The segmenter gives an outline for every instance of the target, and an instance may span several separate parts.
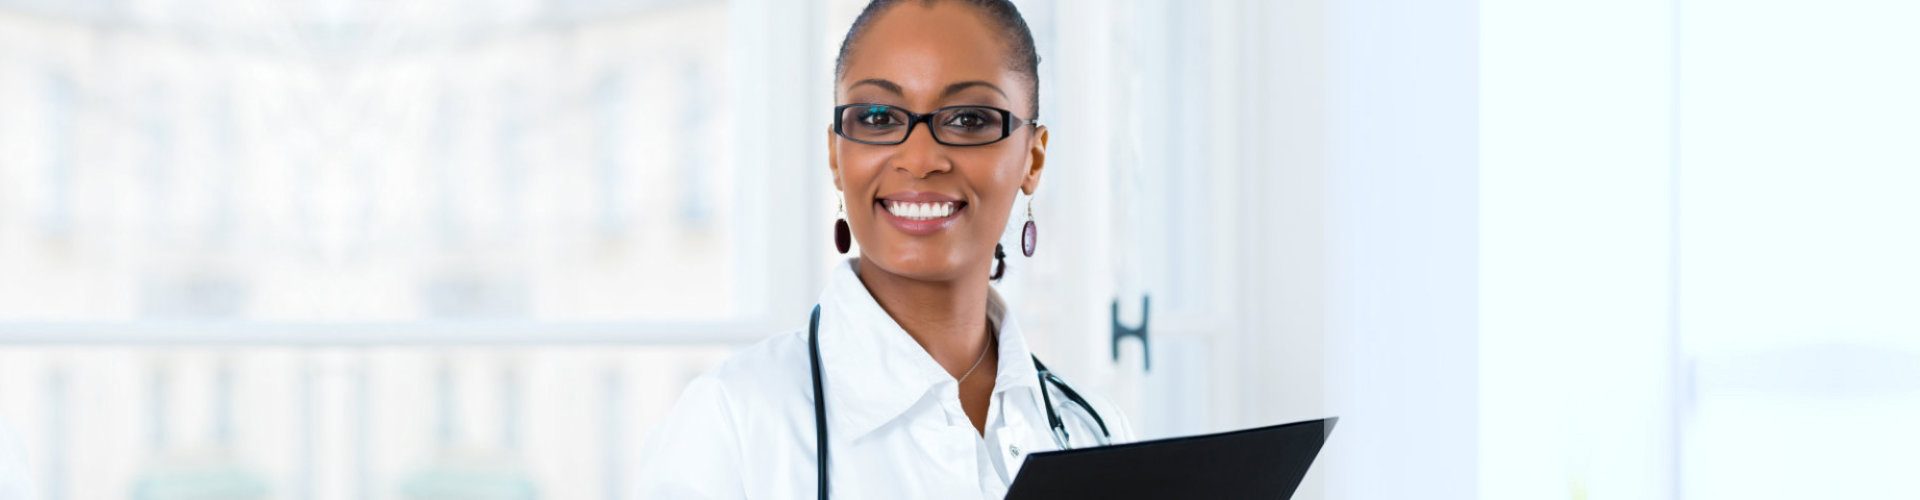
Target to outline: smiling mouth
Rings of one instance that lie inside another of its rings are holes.
[[[950,217],[967,206],[966,202],[958,201],[912,202],[883,199],[877,199],[876,203],[880,204],[889,214],[903,219],[919,221],[940,219]]]

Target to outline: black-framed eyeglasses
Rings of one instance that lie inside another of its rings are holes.
[[[871,103],[857,103],[836,106],[833,130],[839,136],[858,143],[874,145],[895,145],[904,143],[918,123],[927,122],[934,141],[947,146],[978,146],[998,142],[1009,136],[1017,128],[1034,125],[1032,121],[1015,116],[1011,111],[992,107],[967,105],[943,107],[927,114],[918,114],[895,106]]]

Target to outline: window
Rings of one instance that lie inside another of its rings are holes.
[[[811,25],[773,18],[817,5],[753,1],[274,3],[214,0],[127,4],[0,2],[0,120],[0,306],[0,416],[28,441],[45,498],[285,497],[289,498],[624,498],[645,424],[667,409],[683,384],[735,346],[800,323],[817,286],[815,250],[795,248],[784,229],[820,218],[809,191],[786,188],[824,177],[823,156],[768,131],[812,130],[816,85],[768,90],[739,83],[772,81],[771,59],[809,60]]]

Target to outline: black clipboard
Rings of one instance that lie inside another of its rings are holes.
[[[1009,500],[1076,498],[1129,499],[1284,499],[1292,497],[1339,418],[1329,418],[1221,433],[1137,442],[1090,448],[1034,453],[1024,461],[1005,498]]]

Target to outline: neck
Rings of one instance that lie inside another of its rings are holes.
[[[883,310],[944,368],[957,378],[977,361],[989,343],[986,312],[989,287],[987,276],[948,281],[933,282],[916,280],[886,272],[862,257],[855,267],[855,274]]]

